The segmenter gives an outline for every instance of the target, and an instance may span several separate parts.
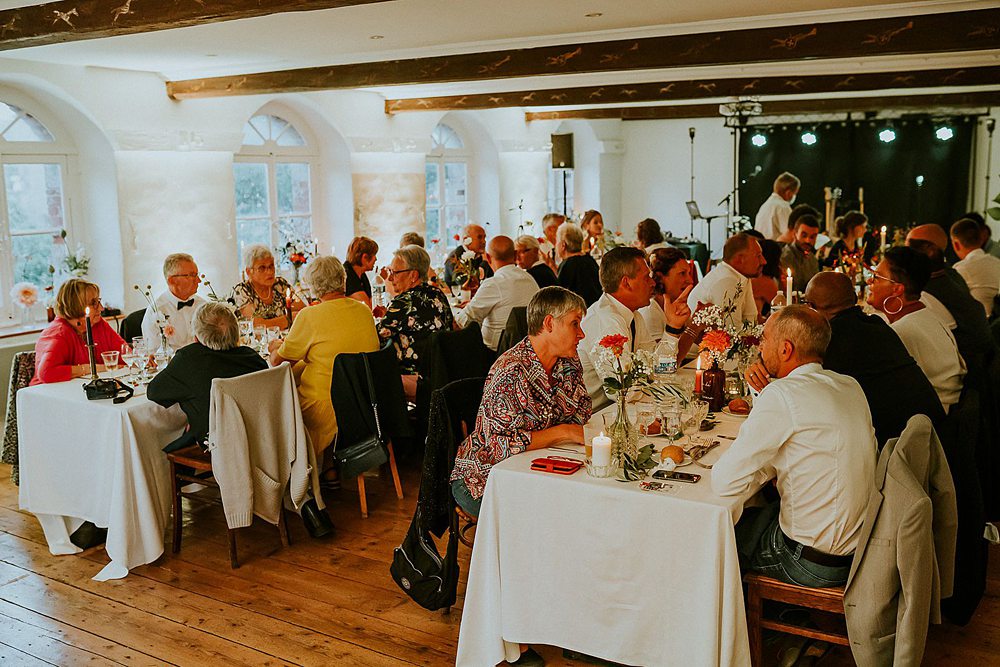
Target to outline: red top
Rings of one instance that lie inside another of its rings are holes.
[[[56,318],[41,334],[35,346],[35,374],[29,385],[67,381],[72,378],[72,366],[90,363],[84,337],[77,332],[69,322],[62,318]],[[124,341],[104,319],[92,325],[95,348],[95,358],[100,365],[100,353],[107,351],[119,351]]]

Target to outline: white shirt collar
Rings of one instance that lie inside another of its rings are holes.
[[[816,372],[817,371],[822,370],[822,365],[817,362],[811,362],[798,366],[787,374],[786,377],[795,375],[799,375]]]
[[[984,249],[979,248],[969,252],[964,259],[972,259],[976,257],[983,256],[985,255]]]
[[[634,318],[634,311],[629,309],[611,294],[605,293],[601,296],[610,304],[611,309],[622,317],[625,322],[631,322]]]

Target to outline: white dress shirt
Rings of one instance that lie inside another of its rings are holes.
[[[734,314],[744,321],[757,322],[758,318],[758,312],[750,279],[744,276],[734,269],[726,262],[721,262],[711,269],[689,294],[688,303],[692,313],[696,311],[698,303],[711,304],[722,306],[729,300],[735,297],[738,286],[742,285],[742,293]]]
[[[557,267],[561,263],[561,259],[559,258],[554,245],[546,239],[539,242],[539,252],[540,256],[544,256],[550,258]]]
[[[868,403],[860,385],[853,378],[823,369],[819,363],[809,363],[796,368],[784,378],[772,381],[762,390],[736,439],[713,467],[711,477],[713,491],[724,496],[741,495],[775,477],[781,498],[779,524],[785,535],[802,544],[832,555],[846,555],[855,552],[873,483],[877,452],[877,446]]]
[[[789,215],[792,209],[791,205],[776,193],[772,193],[759,209],[755,219],[755,230],[761,233],[768,239],[775,240],[786,231]]]
[[[475,296],[456,316],[459,326],[463,327],[473,320],[481,324],[484,342],[490,349],[495,350],[512,308],[526,306],[534,295],[539,290],[538,285],[532,276],[514,264],[501,266],[492,277],[483,280]]]
[[[175,350],[194,342],[194,333],[191,324],[194,311],[200,304],[205,303],[205,299],[196,294],[191,297],[193,304],[178,310],[179,299],[168,290],[156,297],[155,303],[161,316],[165,317],[165,322],[158,323],[156,315],[152,309],[147,307],[141,326],[143,336],[148,340],[156,341],[159,345],[160,325],[173,327],[172,335],[167,336],[167,342]]]
[[[945,327],[951,331],[956,329],[957,323],[948,308],[937,298],[925,291],[921,295],[920,300],[925,306],[927,310],[933,313]]]
[[[1000,259],[985,253],[981,248],[972,251],[963,259],[954,264],[954,268],[965,280],[973,297],[982,304],[986,310],[987,318],[993,314],[994,299],[1000,290]]]
[[[902,341],[907,350],[930,381],[946,413],[952,405],[959,401],[967,369],[965,363],[958,350],[954,335],[934,312],[925,307],[915,312],[909,313],[890,325]]]
[[[650,305],[642,308],[638,312],[643,320],[652,340],[656,342],[660,341],[664,335],[666,322],[664,310],[654,298],[650,300]]]
[[[643,318],[632,311],[611,295],[605,293],[590,306],[581,324],[586,337],[578,343],[578,352],[583,370],[585,384],[592,399],[595,412],[613,401],[603,390],[603,379],[599,377],[592,361],[590,352],[604,336],[617,334],[624,335],[629,341],[627,347],[632,350],[645,349],[652,350],[654,344],[646,328]],[[635,337],[632,336],[631,323],[635,322]]]

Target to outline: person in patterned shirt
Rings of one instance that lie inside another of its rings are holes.
[[[581,297],[562,287],[552,286],[538,291],[527,307],[528,336],[499,357],[489,372],[473,432],[459,445],[454,469],[450,477],[452,492],[459,506],[471,515],[478,516],[488,476],[492,466],[513,455],[562,443],[583,444],[584,438],[583,425],[591,418],[592,402],[584,382],[581,364],[577,354],[577,344],[585,337],[580,323],[586,312],[586,305]]]
[[[441,290],[427,283],[430,261],[428,253],[419,245],[407,245],[395,251],[387,275],[389,292],[394,297],[378,327],[378,335],[382,341],[391,340],[396,349],[407,397],[411,400],[415,397],[418,373],[418,356],[412,345],[435,332],[454,328],[454,319],[448,299]]]

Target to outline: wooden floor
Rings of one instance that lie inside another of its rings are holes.
[[[0,465],[0,665],[213,665],[446,665],[454,663],[469,553],[463,546],[460,551],[462,574],[458,605],[450,615],[428,612],[411,602],[396,586],[387,573],[393,550],[405,532],[414,506],[418,475],[415,465],[403,466],[405,501],[398,501],[385,478],[368,483],[370,518],[361,520],[356,491],[338,491],[328,500],[338,534],[329,541],[310,540],[298,519],[290,527],[292,546],[281,550],[276,529],[258,521],[240,534],[241,568],[230,570],[226,546],[224,521],[218,507],[196,506],[187,513],[182,551],[178,557],[165,555],[152,565],[137,568],[124,580],[100,583],[90,579],[108,560],[101,548],[75,556],[50,556],[37,520],[17,510],[17,489],[10,483],[8,467]],[[988,594],[969,627],[932,627],[926,665],[1000,665],[1000,550],[993,550]],[[555,647],[538,647],[551,665],[571,665]],[[830,653],[820,665],[852,664],[848,653]]]

